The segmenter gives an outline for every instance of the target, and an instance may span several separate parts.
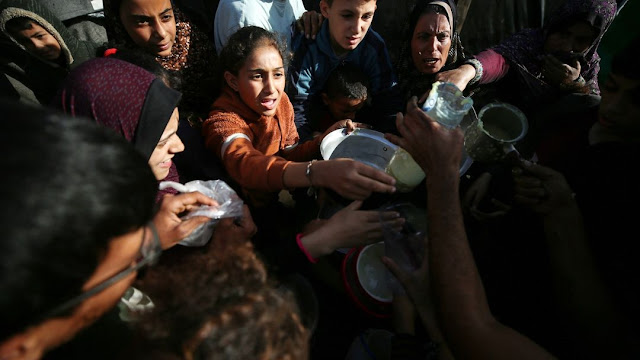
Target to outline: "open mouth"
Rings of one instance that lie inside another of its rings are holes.
[[[262,99],[261,101],[261,105],[267,109],[270,110],[275,108],[276,102],[277,99]]]
[[[432,66],[436,64],[439,59],[435,58],[423,58],[422,61],[425,65]]]

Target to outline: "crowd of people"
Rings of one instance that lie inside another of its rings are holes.
[[[302,0],[221,0],[213,13],[208,3],[188,0],[105,0],[82,8],[94,7],[89,25],[107,38],[81,36],[44,0],[0,0],[0,105],[5,121],[0,122],[0,138],[10,152],[0,160],[3,169],[0,266],[0,359],[461,359],[640,358],[638,296],[634,233],[640,198],[633,164],[640,150],[640,74],[634,61],[640,56],[640,38],[630,39],[613,60],[609,76],[600,84],[598,46],[626,0],[565,0],[539,28],[525,29],[477,54],[468,54],[458,33],[460,18],[455,0],[416,0],[406,19],[395,19],[401,38],[384,39],[371,27],[377,0],[319,0],[317,11],[306,9]],[[517,106],[527,117],[529,132],[516,146],[520,157],[490,162],[477,161],[461,176],[464,129],[444,127],[420,109],[435,81],[454,83],[479,108],[498,101]],[[396,286],[389,316],[374,316],[351,298],[339,276],[346,249],[359,249],[411,228],[414,220],[390,205],[408,203],[426,213],[426,234],[420,233],[419,262],[410,268],[389,255],[381,258]],[[410,154],[427,177],[409,193],[397,190],[395,177],[372,165],[350,158],[322,159],[322,140],[337,129],[349,133],[361,128],[376,130]],[[179,192],[161,182],[185,183],[194,180],[226,181],[244,203],[241,217],[217,219],[211,239],[204,246],[186,247],[178,243],[211,221],[208,216],[184,216],[195,209],[222,205],[200,192]]]

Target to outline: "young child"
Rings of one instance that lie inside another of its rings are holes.
[[[322,15],[326,18],[315,40],[308,40],[300,35],[293,41],[296,45],[294,59],[291,69],[291,83],[288,91],[293,99],[296,126],[302,141],[311,139],[312,131],[310,122],[311,104],[314,97],[319,95],[332,71],[340,64],[351,64],[361,69],[371,83],[371,93],[374,105],[368,112],[367,123],[382,132],[395,132],[395,114],[403,109],[403,105],[396,85],[397,80],[383,39],[374,31],[369,29],[376,7],[376,0],[320,0],[320,8]]]
[[[369,95],[369,80],[360,69],[351,65],[348,64],[340,66],[333,70],[326,83],[325,88],[321,94],[322,105],[320,111],[315,112],[318,118],[314,121],[314,136],[321,134],[337,121],[350,119],[349,120],[355,121],[357,113],[368,103]]]
[[[23,100],[27,99],[33,102],[44,104],[48,104],[55,94],[60,83],[70,69],[89,59],[95,57],[98,44],[88,41],[79,41],[67,28],[42,2],[34,0],[5,0],[0,3],[0,31],[8,41],[2,47],[3,59],[2,72],[11,73],[16,96]]]
[[[262,233],[264,229],[261,224],[277,230],[279,226],[296,225],[276,206],[278,191],[285,189],[305,188],[311,186],[329,188],[346,198],[358,200],[364,199],[374,192],[391,193],[395,192],[394,179],[382,171],[351,159],[311,160],[319,155],[319,146],[324,134],[304,144],[298,144],[298,135],[294,125],[293,108],[285,92],[285,74],[284,47],[275,34],[255,26],[247,26],[233,34],[221,53],[223,76],[225,80],[221,96],[214,102],[209,118],[201,125],[207,148],[222,159],[223,164],[232,179],[239,184]],[[356,216],[346,216],[343,211],[333,222],[336,235],[323,226],[308,236],[297,236],[298,244],[310,260],[344,246],[343,241],[368,242],[379,239],[382,234],[381,223],[376,211],[356,211],[360,202],[346,210]],[[326,134],[341,127],[354,127],[350,120],[338,122],[328,129]],[[349,225],[347,231],[341,227],[346,219],[360,225]],[[389,212],[389,221],[397,221],[397,213]]]
[[[7,21],[6,26],[8,33],[20,44],[25,47],[26,50],[33,55],[52,62],[60,63],[62,51],[59,41],[49,32],[31,19],[26,17],[18,17]]]

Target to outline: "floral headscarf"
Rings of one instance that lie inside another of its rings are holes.
[[[171,50],[171,54],[167,56],[156,56],[156,60],[167,70],[177,72],[182,84],[180,90],[184,95],[180,111],[192,112],[206,114],[217,93],[216,89],[219,84],[215,77],[216,73],[217,56],[211,42],[205,33],[199,30],[197,26],[189,20],[188,16],[177,8],[172,0],[173,9],[176,25],[176,38]],[[119,11],[122,0],[105,0],[104,4],[107,34],[110,46],[118,48],[138,48],[129,35],[120,20]]]
[[[532,75],[539,80],[542,70],[542,64],[541,57],[544,53],[544,43],[548,35],[563,27],[578,21],[585,21],[598,30],[598,34],[584,55],[581,65],[581,73],[592,93],[599,94],[599,89],[597,81],[600,58],[596,51],[601,40],[616,15],[617,5],[614,0],[567,0],[549,19],[542,29],[526,29],[516,34],[493,49],[519,68],[523,75]],[[543,93],[546,88],[542,82],[536,86],[531,78],[530,87],[540,87],[539,92]]]

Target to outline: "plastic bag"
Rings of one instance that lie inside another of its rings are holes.
[[[207,181],[195,180],[184,184],[168,181],[161,182],[159,186],[160,191],[169,187],[176,189],[182,193],[198,191],[216,201],[219,205],[215,206],[202,205],[186,214],[182,219],[186,220],[196,216],[205,216],[212,219],[208,222],[203,224],[197,228],[187,237],[178,243],[181,245],[194,247],[206,245],[211,238],[215,227],[219,220],[223,218],[241,217],[243,214],[243,202],[234,190],[222,180],[209,180]]]
[[[426,211],[417,207],[412,204],[403,202],[381,207],[378,211],[397,211],[405,221],[402,230],[398,231],[387,225],[383,226],[383,230],[385,249],[385,256],[391,258],[403,270],[407,272],[415,271],[421,265],[424,251],[425,237],[427,233],[426,222]],[[403,286],[389,270],[387,270],[387,282],[393,294],[406,294],[405,290]]]

